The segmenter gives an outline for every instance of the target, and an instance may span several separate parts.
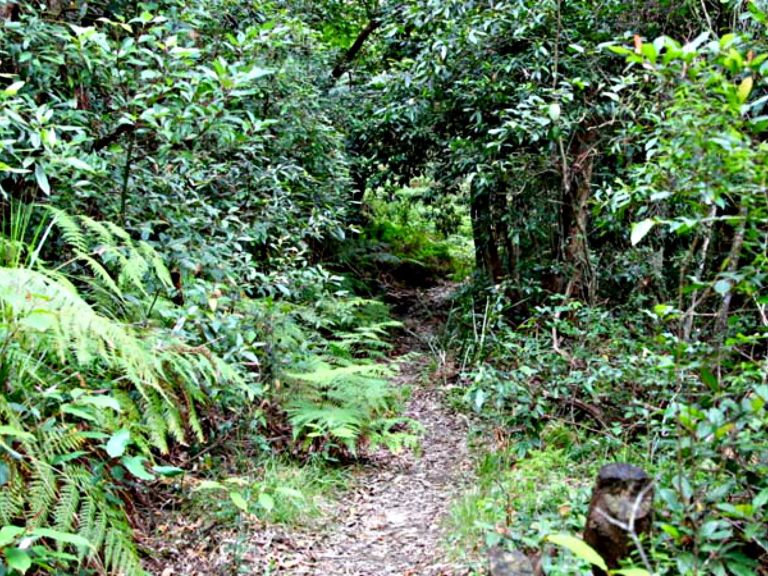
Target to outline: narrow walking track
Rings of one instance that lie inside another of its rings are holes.
[[[454,497],[472,476],[470,457],[467,446],[467,418],[448,409],[445,397],[450,367],[439,366],[437,375],[431,372],[434,355],[430,353],[430,344],[441,324],[440,315],[454,286],[446,285],[427,290],[392,291],[389,298],[396,315],[405,324],[401,335],[396,341],[391,362],[400,368],[393,383],[411,390],[405,413],[423,427],[418,454],[406,451],[396,455],[383,450],[371,455],[354,473],[351,488],[330,505],[321,524],[299,529],[260,525],[247,532],[248,528],[231,526],[224,532],[213,526],[212,531],[201,538],[198,523],[183,529],[159,526],[154,532],[155,540],[162,539],[162,545],[148,547],[163,552],[152,564],[161,576],[231,576],[236,574],[316,576],[462,576],[469,571],[451,563],[447,555],[444,520]]]
[[[433,337],[436,326],[433,311],[440,308],[440,300],[449,292],[445,286],[430,291],[395,294],[395,310],[399,308],[407,336],[398,341],[398,356],[392,360],[401,366],[394,383],[413,389],[405,414],[424,426],[420,454],[377,454],[357,473],[352,491],[344,496],[333,519],[324,531],[288,533],[276,541],[257,538],[253,551],[260,568],[271,565],[273,573],[302,575],[375,576],[457,576],[468,572],[447,560],[443,528],[443,521],[453,497],[470,475],[470,461],[466,443],[467,420],[446,407],[442,378],[425,380],[429,361],[427,341]]]

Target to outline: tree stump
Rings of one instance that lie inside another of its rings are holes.
[[[610,569],[619,568],[619,561],[627,557],[633,547],[633,535],[637,537],[650,533],[653,513],[653,491],[652,480],[642,469],[626,464],[617,463],[604,466],[599,473],[589,509],[584,535],[584,540],[601,555]],[[607,576],[605,571],[593,566],[594,576]]]
[[[490,565],[490,576],[538,576],[538,573],[529,559],[521,552],[517,550],[512,551],[508,551],[499,546],[495,546],[488,551]]]

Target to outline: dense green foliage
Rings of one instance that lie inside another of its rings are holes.
[[[699,0],[637,2],[538,0],[272,1],[0,2],[0,540],[3,572],[142,574],[141,557],[131,534],[131,495],[173,484],[188,464],[234,437],[247,438],[248,457],[267,470],[285,456],[320,467],[352,460],[381,445],[396,450],[414,445],[419,427],[400,416],[402,394],[388,383],[387,332],[398,327],[383,304],[370,298],[391,283],[427,285],[438,277],[471,278],[458,289],[444,341],[459,370],[457,402],[505,440],[479,460],[477,485],[456,503],[454,540],[470,550],[488,542],[533,552],[551,532],[578,531],[586,505],[590,480],[599,461],[629,460],[656,475],[657,519],[647,571],[659,574],[758,574],[768,569],[767,252],[768,11],[763,1]],[[221,492],[226,513],[292,518],[301,491],[269,483],[267,471],[233,481],[205,466],[192,500]],[[575,573],[569,555],[545,554],[548,574]],[[533,499],[522,486],[549,483],[545,498]]]

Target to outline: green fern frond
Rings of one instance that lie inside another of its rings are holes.
[[[65,212],[52,206],[45,206],[46,211],[52,214],[54,221],[61,232],[63,240],[78,254],[84,254],[88,252],[88,241],[80,226],[75,219],[70,216]]]
[[[109,250],[117,246],[119,243],[118,241],[105,223],[95,220],[85,215],[79,215],[79,219],[82,223],[82,226],[86,232],[90,234],[100,244],[99,248],[103,250]]]
[[[20,476],[16,473],[3,487],[0,491],[0,524],[5,525],[10,525],[19,516],[23,509],[25,501],[24,494],[26,492],[24,484]],[[9,466],[12,471],[14,469]]]
[[[48,464],[42,461],[34,459],[31,466],[33,474],[33,478],[27,484],[28,489],[26,498],[29,509],[29,519],[28,524],[33,527],[40,527],[45,525],[52,507],[57,497],[57,492],[56,487],[57,483],[53,468]]]
[[[123,576],[144,576],[137,550],[130,536],[131,532],[130,528],[125,520],[118,520],[111,518],[109,527],[106,534],[104,545],[104,562],[111,573]]]
[[[290,378],[312,383],[318,385],[323,385],[327,386],[340,379],[348,378],[354,376],[387,376],[392,375],[392,370],[388,366],[381,364],[353,364],[346,366],[338,367],[334,367],[325,362],[318,362],[312,371],[300,373],[294,372],[285,374]]]
[[[124,297],[122,292],[108,271],[94,258],[87,254],[82,253],[78,256],[87,266],[93,275],[98,279],[105,284],[107,288],[119,298]]]
[[[205,349],[185,346],[165,330],[140,326],[117,320],[134,300],[122,299],[121,290],[128,286],[144,293],[144,278],[154,272],[163,284],[170,285],[170,276],[157,253],[147,243],[133,243],[129,234],[112,224],[98,222],[86,217],[76,219],[55,208],[47,208],[63,239],[88,277],[78,279],[77,286],[87,285],[82,293],[60,272],[41,268],[0,267],[0,330],[11,335],[1,357],[6,373],[7,394],[0,394],[0,424],[16,431],[3,446],[0,462],[8,471],[0,493],[0,524],[24,524],[29,528],[51,526],[62,532],[76,532],[94,546],[75,550],[82,562],[114,575],[143,576],[130,525],[120,503],[122,496],[114,487],[115,478],[98,472],[107,461],[103,447],[110,435],[123,428],[130,430],[130,452],[151,456],[151,451],[169,452],[169,437],[181,442],[190,430],[202,441],[203,433],[196,408],[208,400],[207,392],[213,383],[225,380],[245,386],[237,370]]]
[[[55,529],[65,532],[70,532],[75,523],[80,503],[80,487],[75,480],[69,478],[65,478],[65,483],[59,492],[58,501],[53,513]]]
[[[78,534],[88,540],[92,545],[94,550],[100,551],[103,549],[108,527],[106,509],[106,505],[99,492],[94,489],[85,493],[79,515],[79,525]],[[88,552],[84,549],[79,551],[79,556],[82,561]]]
[[[157,277],[166,288],[171,288],[173,284],[169,271],[162,258],[154,248],[144,241],[137,242],[137,249],[142,256],[150,263],[154,272]]]
[[[124,264],[120,272],[119,281],[120,285],[132,285],[142,293],[146,293],[144,286],[144,278],[149,270],[149,264],[141,254],[136,252],[132,252]]]
[[[110,221],[105,221],[101,223],[106,227],[112,235],[127,244],[131,244],[133,241],[129,233],[124,229]]]

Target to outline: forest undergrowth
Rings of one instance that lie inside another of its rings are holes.
[[[547,574],[762,576],[768,574],[768,297],[768,165],[768,6],[764,0],[357,0],[153,0],[0,0],[0,574],[166,575],[179,571],[293,573],[488,573],[488,554],[513,555]],[[603,464],[632,463],[652,477],[653,505],[647,533],[619,526],[633,542],[622,558],[602,558],[581,539],[595,476]]]

